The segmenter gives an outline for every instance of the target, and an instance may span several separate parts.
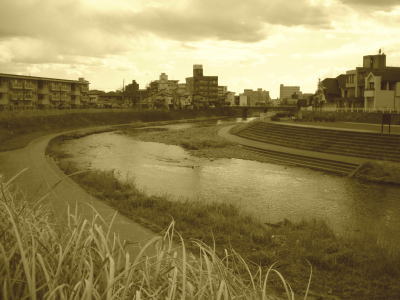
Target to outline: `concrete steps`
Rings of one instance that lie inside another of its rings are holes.
[[[352,156],[378,160],[400,161],[400,135],[382,135],[373,133],[361,132],[355,132],[339,130],[296,126],[281,124],[262,122],[258,122],[240,131],[237,135],[244,138],[287,147],[348,156]]]
[[[323,159],[304,156],[269,150],[262,149],[254,147],[246,146],[242,146],[246,149],[257,153],[261,155],[269,161],[273,163],[284,164],[288,164],[296,166],[307,167],[313,169],[325,171],[335,173],[341,175],[347,175],[354,171],[358,166],[357,164],[354,164]]]

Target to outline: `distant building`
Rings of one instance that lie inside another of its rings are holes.
[[[176,90],[178,88],[178,84],[179,80],[170,80],[168,79],[168,75],[165,73],[161,73],[158,81],[154,81],[157,83],[157,87],[158,91],[167,91],[171,92]]]
[[[89,89],[89,82],[82,78],[74,80],[49,78],[8,74],[0,74],[0,108],[28,108],[26,107],[36,108],[49,107],[60,108],[79,107],[88,105],[89,99],[88,93]]]
[[[96,90],[91,90],[88,92],[89,100],[89,106],[100,107],[104,107],[103,103],[101,102],[100,97],[102,95],[106,93],[104,91]]]
[[[104,107],[112,107],[110,108],[118,107],[122,107],[124,104],[124,100],[122,92],[118,91],[111,91],[100,95],[99,98],[99,104],[100,102],[103,106]]]
[[[176,93],[178,89],[178,80],[169,80],[167,73],[161,73],[158,80],[152,81],[147,88],[147,95],[146,99],[142,99],[141,101],[144,106],[150,108],[163,109],[167,109],[174,108],[175,104]]]
[[[218,91],[218,76],[203,76],[203,69],[202,65],[193,65],[193,77],[186,78],[186,82],[189,93],[191,96],[193,105],[197,108],[205,108],[211,106],[219,106]]]
[[[286,86],[282,84],[280,86],[280,98],[281,102],[284,102],[288,100],[293,99],[293,95],[297,95],[299,97],[301,94],[300,87],[298,86]]]
[[[176,91],[174,102],[174,108],[177,109],[182,109],[189,108],[191,105],[191,99],[190,94],[188,90],[187,85],[184,83],[178,83],[178,87]]]
[[[240,94],[239,97],[239,106],[248,106],[248,95],[242,94]]]
[[[218,105],[220,105],[218,106],[225,105],[225,102],[227,94],[228,93],[227,86],[218,86]]]
[[[269,91],[266,91],[261,88],[256,89],[258,90],[246,89],[245,89],[243,93],[239,95],[242,96],[246,96],[246,106],[250,106],[267,105],[271,100],[269,93]],[[245,102],[244,97],[243,97],[241,101],[240,100],[241,105]]]
[[[237,105],[235,100],[236,98],[235,93],[233,92],[227,92],[225,100],[225,104],[228,105],[233,106]]]

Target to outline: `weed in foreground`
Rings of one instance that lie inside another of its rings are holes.
[[[260,268],[253,274],[242,257],[233,250],[220,257],[216,253],[215,249],[198,240],[190,241],[193,251],[186,251],[187,242],[174,230],[174,222],[167,228],[162,236],[155,237],[140,248],[137,255],[131,257],[130,246],[110,231],[110,226],[97,214],[91,221],[80,218],[77,211],[68,211],[68,220],[62,230],[53,222],[50,210],[41,202],[34,203],[24,198],[11,188],[10,183],[0,182],[0,280],[1,284],[1,299],[179,299],[277,299],[269,288],[269,280],[274,276],[280,280],[284,288],[287,299],[294,299],[293,292],[280,273],[272,266],[265,271]],[[174,236],[178,236],[179,246],[174,242]],[[245,269],[248,276],[239,275]],[[150,248],[155,249],[150,256],[148,253]]]

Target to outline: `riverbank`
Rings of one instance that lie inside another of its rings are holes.
[[[252,273],[243,278],[239,273],[248,267],[234,251],[228,251],[219,257],[214,249],[199,241],[178,240],[179,248],[173,241],[173,236],[178,236],[172,223],[167,226],[163,236],[153,239],[139,249],[137,257],[130,257],[125,244],[116,236],[110,234],[110,224],[104,222],[102,218],[93,210],[93,219],[82,220],[74,210],[62,212],[68,215],[68,220],[62,228],[55,225],[51,209],[44,204],[22,196],[15,187],[0,180],[0,243],[1,247],[0,256],[1,263],[0,276],[2,287],[0,294],[1,299],[17,300],[22,299],[96,299],[100,298],[115,299],[148,299],[150,294],[152,299],[200,299],[257,298],[269,300],[276,299],[271,290],[270,279],[278,276],[274,268],[269,276],[265,273]],[[147,248],[156,248],[155,255],[150,257],[145,254]],[[186,245],[190,245],[196,255],[195,259],[187,250]],[[283,298],[291,299],[288,295]]]
[[[145,142],[156,142],[171,145],[176,145],[181,147],[188,151],[193,156],[205,158],[212,160],[222,158],[230,158],[250,160],[261,162],[271,162],[266,157],[262,155],[244,148],[240,145],[229,141],[220,136],[218,132],[220,129],[228,125],[228,123],[221,125],[199,123],[194,127],[177,130],[170,130],[159,128],[149,128],[145,130],[128,126],[118,131],[119,134],[123,134]],[[247,125],[247,123],[242,123],[233,128],[240,128]]]
[[[231,158],[251,160],[262,162],[270,162],[263,155],[247,150],[239,145],[228,141],[219,135],[217,131],[228,125],[200,125],[197,127],[171,131],[164,129],[149,129],[145,131],[131,127],[127,127],[118,132],[125,134],[141,141],[154,142],[180,146],[187,150],[191,155],[210,159],[227,158]],[[356,169],[350,176],[357,179],[376,183],[391,184],[395,184],[400,185],[400,164],[395,162],[390,162],[368,161]],[[245,123],[232,127],[233,133],[241,128],[249,125]]]
[[[351,176],[358,179],[366,181],[387,184],[393,184],[400,185],[400,164],[395,162],[374,162],[370,161],[372,162],[367,162],[361,165]]]
[[[41,136],[52,133],[86,127],[125,124],[133,122],[149,122],[200,118],[218,116],[229,116],[233,114],[229,109],[213,109],[201,111],[195,110],[169,111],[139,111],[127,109],[123,110],[104,110],[88,109],[86,110],[23,111],[19,112],[14,112],[6,111],[0,112],[0,151],[16,149],[26,146],[30,141]]]
[[[337,238],[323,222],[302,222],[295,224],[287,221],[276,224],[264,224],[251,217],[244,214],[234,206],[214,203],[192,202],[178,202],[165,197],[149,196],[140,191],[132,184],[118,182],[112,172],[93,171],[74,176],[74,180],[95,196],[102,199],[125,215],[138,221],[145,220],[145,224],[153,224],[153,230],[161,230],[174,218],[177,230],[186,238],[197,238],[208,243],[214,243],[218,254],[231,247],[240,253],[248,261],[266,267],[276,261],[280,262],[278,268],[298,293],[307,286],[308,266],[306,260],[310,261],[314,269],[311,289],[340,296],[345,299],[364,299],[397,298],[400,294],[400,289],[397,283],[400,278],[399,258],[390,257],[382,250],[373,245]],[[231,147],[226,141],[214,140],[211,133],[216,129],[209,126],[201,137],[198,131],[200,128],[185,129],[187,135],[183,135],[181,130],[173,134],[175,143],[180,143],[179,138],[183,139],[187,148],[201,148],[196,150],[199,156],[204,151],[211,153]],[[79,170],[82,166],[73,165],[66,159],[59,159],[59,164],[67,174]],[[49,150],[57,158],[63,157],[62,146],[55,141]],[[165,131],[139,133],[149,134],[154,140],[161,135],[166,139],[173,140]],[[382,274],[380,280],[376,281],[376,274]],[[195,135],[197,140],[190,140]]]

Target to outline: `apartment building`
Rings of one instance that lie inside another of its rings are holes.
[[[301,96],[300,86],[286,86],[283,84],[281,84],[280,87],[280,100],[283,101],[291,99],[293,99],[293,95],[296,94],[297,96]]]
[[[73,80],[49,78],[0,73],[0,108],[41,108],[50,107],[61,108],[85,106],[89,101],[89,82],[82,78],[78,80]]]
[[[258,88],[257,90],[247,89],[246,88],[242,94],[240,94],[241,99],[240,101],[241,105],[250,106],[265,105],[269,103],[271,99],[268,91],[263,90],[262,88]]]
[[[237,105],[236,100],[235,102],[236,98],[236,94],[233,92],[228,91],[226,95],[225,101],[225,105],[228,105],[232,106]]]
[[[203,76],[203,66],[197,64],[193,66],[193,77],[186,78],[186,82],[189,93],[191,96],[194,107],[201,108],[205,108],[211,106],[219,106],[218,91],[218,76]]]
[[[227,86],[218,86],[218,96],[217,94],[218,100],[218,104],[221,105],[225,105],[225,102],[227,94],[228,93]]]

